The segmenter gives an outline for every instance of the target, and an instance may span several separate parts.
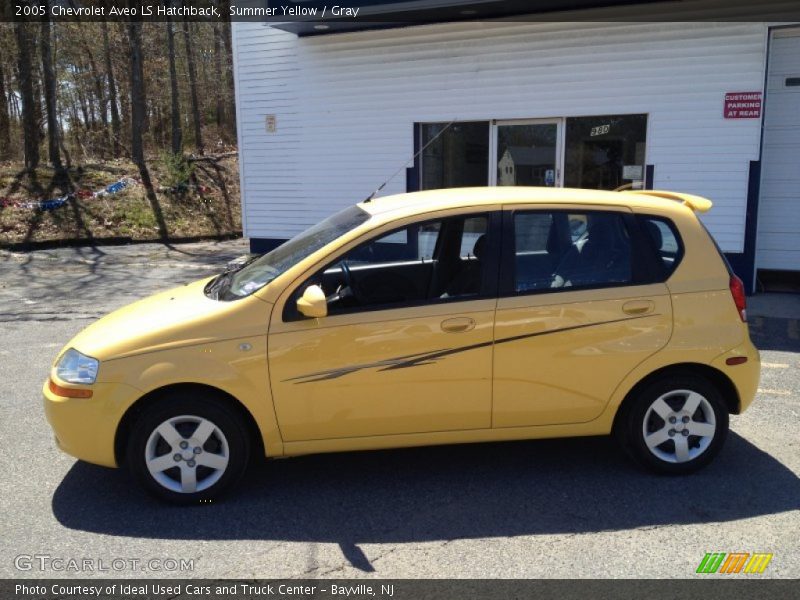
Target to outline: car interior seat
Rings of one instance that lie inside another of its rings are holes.
[[[442,297],[448,297],[477,294],[480,292],[483,273],[482,260],[485,256],[486,246],[486,234],[481,234],[475,242],[472,252],[473,259],[468,259],[463,267],[450,283]]]
[[[582,245],[574,243],[566,252],[555,271],[551,287],[583,286],[606,282],[610,283],[626,281],[630,275],[630,244],[620,234],[618,217],[610,214],[590,215],[585,240]]]

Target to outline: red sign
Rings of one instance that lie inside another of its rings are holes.
[[[729,119],[761,118],[762,96],[762,92],[737,92],[735,93],[726,93],[724,104],[724,118]]]

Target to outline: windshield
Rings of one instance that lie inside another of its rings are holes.
[[[213,296],[220,300],[233,300],[247,296],[266,285],[287,270],[313,253],[369,219],[369,214],[357,206],[352,206],[329,217],[264,255],[246,264],[238,270],[224,273],[217,278],[219,284],[211,286],[215,292]]]

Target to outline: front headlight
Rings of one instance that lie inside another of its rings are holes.
[[[92,384],[96,381],[99,365],[99,361],[93,358],[84,355],[74,349],[70,348],[61,357],[56,367],[56,374],[63,381],[75,384]]]

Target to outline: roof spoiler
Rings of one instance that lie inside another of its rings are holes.
[[[690,194],[667,191],[653,190],[628,190],[622,193],[631,194],[648,195],[677,201],[682,203],[692,210],[696,212],[704,213],[710,210],[714,203],[706,198]]]

